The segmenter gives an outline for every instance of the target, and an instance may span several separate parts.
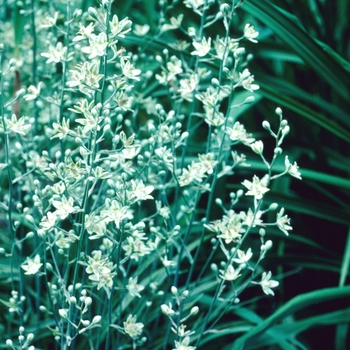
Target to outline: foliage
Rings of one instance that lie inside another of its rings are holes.
[[[350,291],[346,283],[350,259],[349,220],[349,170],[347,162],[350,137],[348,107],[350,74],[347,60],[346,23],[340,19],[331,41],[324,2],[308,1],[294,11],[291,2],[258,0],[225,2],[210,0],[163,1],[100,1],[29,1],[25,3],[6,1],[2,9],[0,78],[1,150],[1,300],[4,311],[0,319],[0,341],[10,348],[55,348],[128,349],[262,348],[277,345],[283,349],[316,347],[307,335],[316,326],[338,327],[330,345],[345,350],[350,310],[338,307]],[[325,222],[333,229],[339,228],[340,247],[331,244],[320,227]],[[325,283],[306,288],[299,282],[302,275],[310,281],[318,277]],[[315,302],[327,305],[316,312],[308,311]],[[297,15],[308,13],[308,22],[301,24]],[[338,8],[346,11],[346,2],[338,0]],[[287,213],[294,212],[292,229]]]

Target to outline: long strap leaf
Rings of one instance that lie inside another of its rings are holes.
[[[340,287],[331,288],[327,288],[303,294],[297,296],[280,308],[272,315],[266,319],[247,333],[237,339],[233,346],[233,350],[242,350],[249,347],[255,339],[275,325],[278,322],[289,315],[293,314],[298,311],[307,307],[318,304],[318,303],[328,301],[345,297],[349,297],[350,293],[350,286],[339,288]]]
[[[250,13],[255,17],[264,23],[283,41],[289,46],[310,66],[342,96],[349,99],[350,91],[349,87],[350,79],[350,73],[345,69],[304,30],[296,17],[265,0],[250,0],[243,3],[243,9]]]

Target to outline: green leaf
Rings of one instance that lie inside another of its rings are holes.
[[[244,2],[242,8],[267,25],[278,37],[295,51],[297,55],[336,90],[339,94],[345,98],[349,98],[349,90],[350,76],[343,66],[339,65],[332,55],[325,51],[302,27],[298,19],[294,16],[269,2],[265,0],[252,0]]]
[[[259,337],[272,328],[278,322],[288,316],[292,315],[298,311],[321,302],[348,297],[350,292],[350,286],[339,288],[340,287],[328,288],[315,291],[299,295],[295,297],[277,310],[277,311],[261,323],[239,338],[238,338],[233,346],[233,350],[241,350],[253,346],[257,342]]]

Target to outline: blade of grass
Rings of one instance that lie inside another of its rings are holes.
[[[251,330],[236,340],[235,344],[233,346],[233,350],[240,350],[253,345],[259,336],[273,327],[278,322],[284,318],[295,313],[296,312],[312,305],[327,301],[348,297],[350,292],[350,286],[339,288],[339,287],[323,289],[299,295],[294,298],[281,307],[273,314]]]
[[[252,0],[244,2],[242,8],[261,21],[271,29],[278,37],[295,51],[309,66],[335,89],[339,94],[345,98],[349,98],[349,88],[350,76],[348,72],[330,55],[303,29],[296,17],[265,0]]]
[[[349,228],[346,245],[345,244],[345,249],[341,268],[340,273],[339,287],[343,287],[345,284],[347,276],[349,272],[350,264],[350,228]],[[349,324],[345,324],[340,325],[336,328],[335,345],[336,349],[343,350],[347,349],[346,348],[346,341],[348,333],[349,328]]]

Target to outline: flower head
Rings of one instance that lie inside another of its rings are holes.
[[[124,329],[124,330],[130,337],[134,339],[138,338],[139,335],[141,335],[144,325],[142,324],[144,323],[136,322],[137,318],[136,316],[129,315],[126,321],[124,323],[123,321]]]
[[[279,284],[279,282],[271,279],[272,274],[270,270],[268,273],[264,272],[263,272],[260,284],[262,288],[264,293],[267,295],[274,295],[274,293],[271,288],[274,288],[278,286]]]
[[[211,48],[211,39],[209,36],[208,40],[204,37],[203,37],[201,42],[198,42],[194,41],[193,44],[196,50],[190,53],[193,55],[196,55],[200,57],[202,57],[206,56],[209,52]]]
[[[247,23],[244,28],[244,37],[250,41],[254,43],[257,43],[258,41],[254,39],[260,34],[254,28],[254,27]]]
[[[300,180],[302,179],[301,176],[301,174],[298,169],[299,169],[299,167],[295,161],[294,164],[291,164],[288,158],[288,156],[286,156],[285,159],[285,163],[286,171],[292,176]]]
[[[34,258],[33,260],[29,258],[27,258],[27,263],[26,265],[22,265],[21,268],[27,272],[24,273],[28,275],[33,274],[33,275],[35,274],[39,271],[40,267],[44,264],[40,263],[40,256],[37,254]]]
[[[289,235],[287,231],[290,230],[292,230],[292,227],[288,224],[290,224],[290,219],[287,215],[283,215],[284,213],[284,208],[281,208],[281,209],[277,215],[277,224],[278,228],[288,236]]]
[[[261,179],[259,179],[255,174],[252,182],[247,180],[245,180],[241,183],[249,190],[246,192],[246,195],[251,195],[255,197],[255,199],[259,200],[262,199],[263,195],[270,190],[267,188],[268,176],[266,175]]]

